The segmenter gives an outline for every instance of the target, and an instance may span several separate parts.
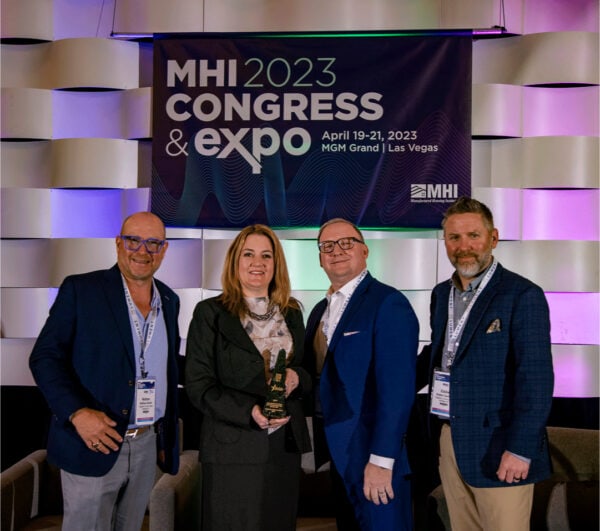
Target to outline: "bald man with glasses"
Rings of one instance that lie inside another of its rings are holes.
[[[367,271],[368,248],[361,232],[353,223],[339,217],[324,223],[318,234],[319,260],[331,283],[325,299],[316,305],[308,318],[305,349],[306,367],[315,378],[315,390],[313,420],[316,466],[331,459],[331,473],[338,531],[412,530],[412,516],[408,461],[405,440],[414,394],[419,325],[416,316],[406,297],[397,290],[374,279]]]
[[[140,530],[156,473],[156,463],[163,471],[173,474],[178,471],[177,389],[178,379],[177,362],[180,342],[178,326],[179,299],[173,291],[154,277],[168,249],[163,222],[151,212],[138,212],[125,219],[120,234],[116,238],[117,264],[111,268],[67,277],[62,284],[47,320],[35,344],[29,360],[32,373],[52,412],[48,443],[48,460],[60,469],[64,505],[63,530]]]

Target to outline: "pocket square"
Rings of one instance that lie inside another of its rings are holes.
[[[494,319],[487,329],[486,333],[488,334],[498,332],[502,331],[501,330],[501,322],[499,318]]]
[[[360,331],[358,330],[354,331],[352,331],[344,332],[343,335],[345,337],[353,335],[360,333]]]

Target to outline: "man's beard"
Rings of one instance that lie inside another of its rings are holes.
[[[452,262],[459,275],[464,278],[472,278],[476,276],[490,264],[491,258],[491,250],[490,250],[480,255],[473,253],[461,253],[454,256]],[[459,258],[472,257],[475,261],[469,264],[459,263]]]

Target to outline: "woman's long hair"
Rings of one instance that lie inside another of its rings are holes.
[[[246,240],[249,235],[254,234],[263,235],[269,239],[273,248],[274,270],[274,275],[269,285],[268,290],[270,304],[277,304],[283,315],[291,308],[301,309],[301,303],[291,296],[291,285],[284,253],[280,240],[269,226],[259,224],[255,224],[246,227],[238,234],[229,247],[226,255],[221,280],[223,289],[220,299],[228,311],[234,315],[242,317],[248,313],[239,277],[239,264],[240,256]]]

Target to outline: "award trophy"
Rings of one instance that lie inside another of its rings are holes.
[[[282,418],[287,416],[285,405],[285,388],[286,366],[286,351],[280,348],[276,361],[263,410],[263,415],[268,418]]]

